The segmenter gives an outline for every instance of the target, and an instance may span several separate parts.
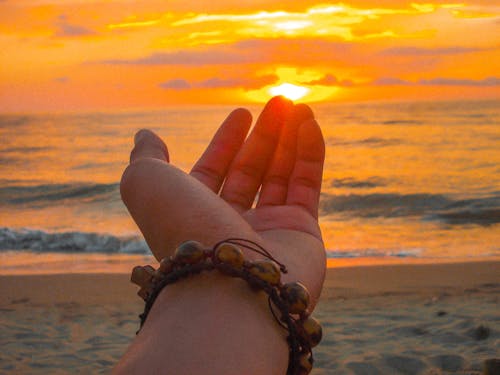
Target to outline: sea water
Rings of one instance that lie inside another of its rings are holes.
[[[320,206],[320,222],[329,258],[419,259],[439,262],[457,259],[500,258],[500,101],[463,101],[458,102],[424,102],[333,104],[312,105],[323,132],[326,145],[326,157]],[[125,254],[149,254],[149,250],[121,201],[119,191],[120,176],[127,164],[135,131],[146,127],[157,132],[167,143],[173,164],[187,172],[203,151],[215,130],[232,108],[228,107],[209,106],[201,107],[112,113],[0,114],[0,237],[1,271],[13,266],[5,260],[20,254],[37,254],[37,259],[47,259],[56,254],[71,254],[72,262],[77,264],[81,254],[119,258]],[[257,117],[259,108],[253,107],[251,111]]]

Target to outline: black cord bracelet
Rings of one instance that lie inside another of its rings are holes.
[[[157,297],[164,287],[186,277],[204,271],[217,270],[226,275],[243,279],[255,290],[263,290],[268,296],[268,301],[270,310],[276,320],[288,333],[287,339],[289,347],[289,363],[286,375],[297,375],[307,374],[311,371],[313,363],[312,347],[316,346],[322,339],[322,331],[320,323],[310,316],[308,308],[310,298],[306,287],[297,281],[285,284],[281,283],[281,273],[287,273],[286,267],[280,263],[263,247],[252,241],[239,238],[230,238],[216,244],[211,248],[206,248],[197,241],[188,241],[178,246],[173,256],[162,259],[157,270],[150,266],[136,266],[132,272],[131,281],[141,287],[138,294],[145,302],[145,310],[140,316],[140,327],[142,328]],[[252,261],[245,260],[240,246],[262,255],[268,259]]]

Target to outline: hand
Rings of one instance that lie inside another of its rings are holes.
[[[245,140],[252,121],[249,111],[237,109],[228,116],[189,175],[169,164],[168,149],[158,136],[145,129],[137,133],[129,165],[123,175],[121,183],[122,198],[157,259],[171,255],[178,244],[191,239],[210,245],[229,237],[245,238],[259,243],[288,268],[287,281],[301,281],[309,290],[314,304],[319,296],[323,284],[325,268],[325,253],[317,218],[325,148],[321,131],[309,107],[302,104],[295,105],[281,96],[270,100],[259,117],[253,130]],[[253,204],[257,193],[258,198],[254,209]],[[255,257],[254,253],[247,253],[249,257]]]

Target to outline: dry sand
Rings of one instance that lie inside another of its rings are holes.
[[[483,362],[488,359],[500,358],[500,262],[477,262],[471,263],[424,265],[401,265],[329,268],[322,299],[314,314],[323,322],[324,340],[315,350],[316,364],[312,374],[463,374],[482,374]],[[18,275],[0,276],[0,315],[2,330],[0,337],[0,374],[83,374],[108,373],[124,351],[138,327],[137,315],[141,312],[142,304],[135,294],[137,289],[128,282],[128,274],[63,274],[59,275]]]

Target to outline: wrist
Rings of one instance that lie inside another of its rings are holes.
[[[285,374],[288,363],[288,348],[286,340],[286,332],[277,324],[269,310],[266,293],[252,291],[245,281],[225,276],[215,272],[203,272],[203,273],[181,280],[163,289],[158,296],[143,327],[139,333],[136,340],[143,346],[149,346],[147,355],[163,358],[167,355],[170,359],[161,370],[166,373],[187,374],[199,371],[201,362],[206,374],[234,374],[234,369],[239,369],[237,373],[246,374],[264,373],[269,374]],[[152,337],[171,337],[167,345],[155,346]]]

